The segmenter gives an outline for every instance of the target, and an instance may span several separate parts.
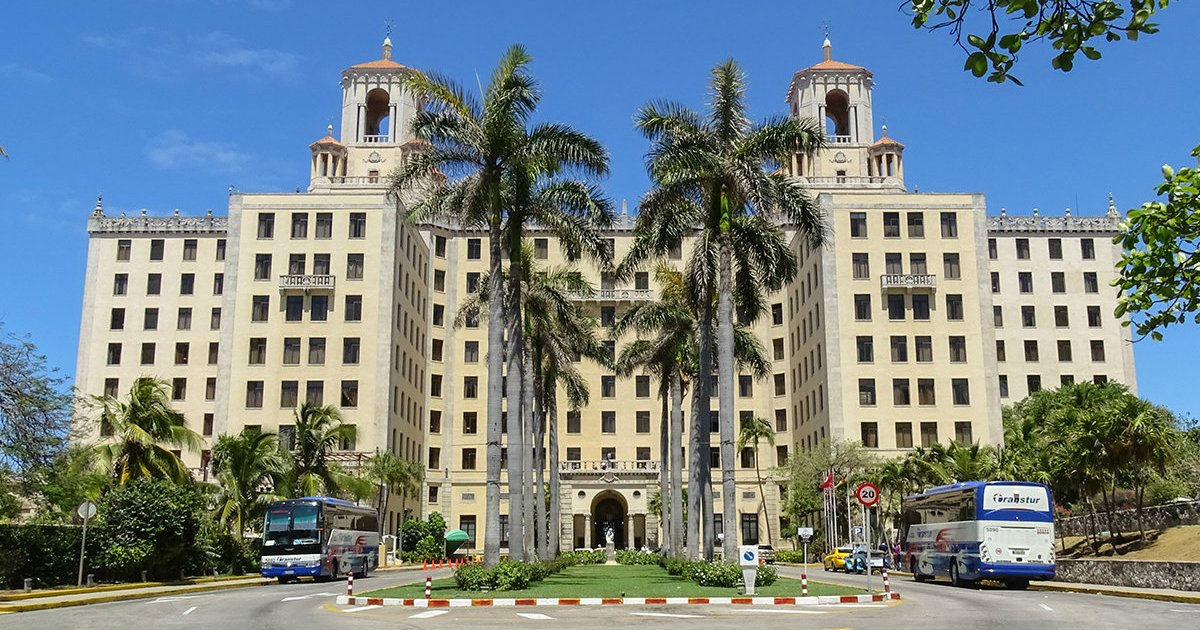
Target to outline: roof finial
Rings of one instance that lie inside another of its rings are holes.
[[[823,61],[832,61],[832,45],[827,34],[823,44]]]
[[[385,38],[383,42],[383,59],[390,60],[392,51],[392,43],[390,39],[390,34],[392,27],[392,21],[390,18],[385,21]]]
[[[1071,210],[1069,207],[1065,209],[1065,216],[1069,218],[1071,215]]]
[[[888,130],[886,124],[883,124],[881,129],[882,135],[885,139],[887,136]]]
[[[627,200],[622,199],[621,209],[621,213],[623,217],[627,217],[628,215]]]
[[[327,128],[327,135],[331,137],[332,137],[333,125],[328,123]]]
[[[1108,196],[1109,198],[1107,215],[1111,216],[1117,216],[1119,213],[1115,205],[1113,194],[1110,192]]]
[[[1035,207],[1032,213],[1034,217],[1038,217],[1039,215],[1039,209]]]
[[[96,204],[93,211],[93,216],[103,216],[104,212],[102,206],[102,194],[98,194]]]

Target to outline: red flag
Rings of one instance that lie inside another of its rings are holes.
[[[821,490],[832,488],[834,484],[833,474],[831,470],[823,475],[819,487]]]

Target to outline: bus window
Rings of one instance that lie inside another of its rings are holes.
[[[291,543],[289,534],[291,513],[287,507],[273,509],[269,511],[266,517],[264,542],[264,546],[287,545]]]
[[[292,544],[307,544],[319,542],[318,522],[319,510],[317,506],[301,506],[292,507]]]

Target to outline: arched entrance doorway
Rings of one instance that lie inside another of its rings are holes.
[[[626,522],[627,506],[625,500],[618,492],[605,492],[598,495],[593,502],[592,509],[592,538],[595,547],[603,547],[606,543],[606,533],[610,527],[613,533],[614,547],[618,549],[628,548],[628,532],[626,532]]]

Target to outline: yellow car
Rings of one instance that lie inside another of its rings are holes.
[[[845,569],[845,561],[853,552],[853,547],[849,546],[841,546],[836,548],[834,552],[826,555],[823,560],[824,571],[836,571]]]

